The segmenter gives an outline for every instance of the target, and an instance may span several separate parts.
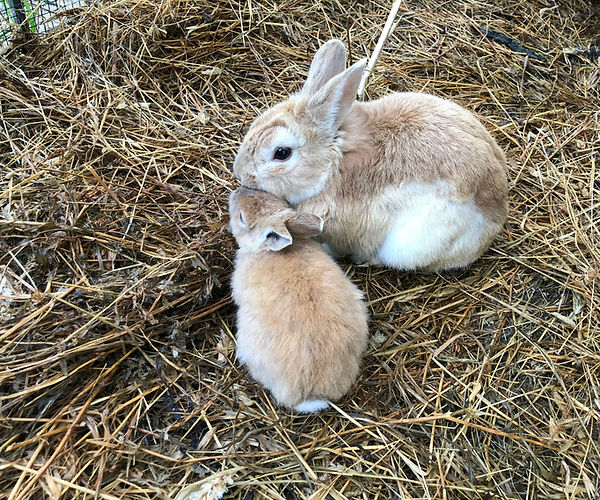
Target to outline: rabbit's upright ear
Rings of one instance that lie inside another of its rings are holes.
[[[301,94],[309,97],[315,94],[333,77],[344,71],[345,67],[346,50],[344,45],[340,40],[332,39],[322,45],[315,55],[311,64],[307,79],[302,89]]]
[[[263,247],[272,251],[279,251],[292,244],[293,240],[291,235],[287,228],[284,224],[277,224],[266,228],[264,232],[264,238]]]
[[[311,98],[307,104],[307,110],[314,118],[318,120],[327,131],[332,133],[336,131],[343,121],[346,114],[350,109],[356,97],[357,90],[366,64],[366,59],[362,59],[350,67],[340,74],[330,79],[321,90],[320,90]]]
[[[312,237],[321,234],[324,222],[321,217],[308,213],[299,213],[286,220],[285,224],[291,234],[295,237]]]

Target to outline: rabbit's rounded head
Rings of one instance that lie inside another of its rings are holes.
[[[341,150],[338,140],[341,126],[354,101],[356,93],[365,65],[364,59],[345,70],[345,47],[339,40],[331,40],[323,45],[315,55],[306,81],[301,91],[269,109],[257,118],[250,127],[236,156],[233,167],[234,173],[244,186],[270,192],[295,205],[319,193],[325,186],[341,158]]]
[[[230,226],[232,233],[241,249],[257,252],[265,250],[278,251],[292,244],[294,238],[307,238],[321,234],[323,226],[323,220],[316,215],[305,213],[298,213],[290,207],[286,201],[266,192],[242,187],[231,193],[229,200]]]

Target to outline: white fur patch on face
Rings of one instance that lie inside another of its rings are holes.
[[[279,126],[274,129],[271,139],[264,144],[260,151],[262,159],[266,162],[271,162],[282,163],[291,161],[297,156],[299,147],[305,144],[301,136],[294,134],[291,130],[286,127]],[[278,160],[274,158],[275,152],[279,147],[284,148],[291,148],[291,154],[287,160]]]
[[[323,175],[316,184],[307,188],[303,190],[300,190],[292,195],[288,195],[287,200],[291,205],[297,205],[305,201],[321,192],[325,186],[328,179],[326,175]]]
[[[284,198],[293,205],[300,203],[317,194],[323,189],[327,180],[327,172],[323,171],[318,179],[311,170],[304,172],[297,171],[302,165],[302,158],[300,150],[306,143],[302,135],[284,126],[277,126],[270,130],[270,137],[266,137],[264,143],[259,152],[262,163],[260,169],[260,173],[257,177],[258,181],[258,187]],[[278,148],[290,148],[290,156],[285,159],[276,159],[275,154]],[[310,179],[306,176],[310,174]]]

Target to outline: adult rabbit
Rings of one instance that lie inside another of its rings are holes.
[[[480,257],[503,226],[507,215],[507,183],[505,155],[493,138],[473,114],[453,102],[423,93],[393,93],[374,101],[357,103],[355,96],[366,63],[364,59],[345,69],[345,46],[338,40],[330,40],[321,47],[313,59],[306,82],[300,92],[267,110],[252,123],[236,156],[233,167],[235,174],[245,186],[265,190],[285,199],[300,211],[319,215],[325,222],[320,240],[328,245],[335,256],[349,255],[354,261],[382,265],[397,269],[436,271],[467,266]]]

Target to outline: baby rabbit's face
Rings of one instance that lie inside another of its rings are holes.
[[[286,202],[268,193],[242,187],[231,193],[229,201],[230,223],[231,230],[241,250],[256,252],[264,250],[279,251],[292,243],[292,238],[284,222],[294,214],[293,210],[289,208]]]

